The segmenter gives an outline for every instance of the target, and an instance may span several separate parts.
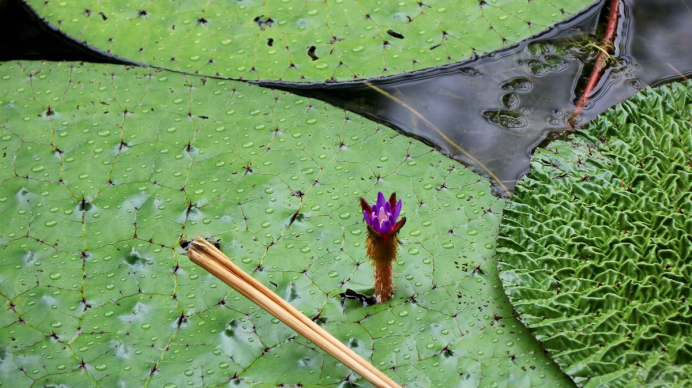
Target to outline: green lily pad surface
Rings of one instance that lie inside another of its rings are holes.
[[[104,52],[133,62],[196,74],[248,80],[323,81],[350,80],[385,76],[457,62],[511,45],[540,32],[586,7],[592,0],[434,0],[428,1],[334,0],[322,1],[288,0],[164,1],[26,0],[27,5],[52,26],[77,40]]]
[[[500,240],[500,275],[508,296],[521,318],[564,370],[578,385],[586,387],[690,387],[692,372],[692,310],[690,306],[692,264],[692,81],[648,90],[606,112],[583,131],[565,141],[558,141],[534,154],[531,173],[518,184],[516,195],[506,207]]]
[[[324,387],[369,386],[365,381],[188,260],[178,242],[199,235],[220,239],[221,248],[237,264],[406,387],[567,387],[572,385],[514,316],[496,273],[495,243],[504,202],[491,195],[489,182],[429,147],[355,115],[316,101],[239,82],[189,76],[153,69],[100,65],[26,62],[0,64],[0,290],[0,385],[9,387],[36,386],[168,387],[199,386],[283,386]],[[367,307],[348,299],[343,312],[338,295],[348,288],[371,294],[372,269],[365,255],[365,228],[359,204],[361,194],[372,201],[379,190],[402,197],[408,222],[402,232],[402,245],[396,269],[396,297],[389,303]]]

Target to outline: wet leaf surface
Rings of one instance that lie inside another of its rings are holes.
[[[386,2],[367,0],[351,1],[333,0],[321,2],[299,0],[245,1],[224,2],[214,1],[160,2],[136,1],[125,4],[94,1],[50,1],[28,0],[25,4],[54,28],[107,54],[138,63],[202,75],[251,80],[278,80],[304,82],[344,81],[385,76],[458,62],[517,43],[578,12],[593,2],[586,0],[492,0],[486,1],[446,0]]]
[[[0,227],[0,297],[5,305],[0,315],[1,382],[14,386],[70,385],[75,386],[261,386],[278,384],[329,387],[368,384],[188,260],[178,241],[201,235],[217,239],[223,251],[247,271],[394,378],[410,387],[444,387],[452,380],[464,386],[567,387],[571,384],[514,317],[496,274],[495,243],[504,202],[491,195],[488,181],[426,146],[362,118],[315,100],[242,83],[177,74],[160,70],[104,65],[23,62],[0,64],[0,212],[4,221]],[[365,256],[365,229],[358,201],[361,194],[372,200],[379,190],[400,195],[407,220],[395,276],[396,296],[390,303],[364,307],[359,300],[345,300],[343,311],[339,295],[349,289],[370,295],[373,271]]]

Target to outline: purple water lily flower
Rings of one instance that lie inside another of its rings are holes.
[[[401,220],[397,221],[402,207],[402,200],[396,201],[396,193],[391,194],[389,201],[385,200],[383,193],[379,191],[376,203],[370,206],[365,199],[361,197],[361,205],[364,217],[369,229],[384,239],[388,239],[390,235],[395,235],[406,222],[405,216]]]

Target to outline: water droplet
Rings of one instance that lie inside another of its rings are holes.
[[[50,279],[55,280],[56,280],[60,279],[62,275],[60,273],[56,272],[49,274]]]
[[[53,227],[57,225],[57,222],[55,221],[47,221],[45,224],[45,226],[49,227]]]
[[[398,314],[398,316],[403,317],[405,317],[409,315],[408,311],[403,310],[405,311],[400,311]]]

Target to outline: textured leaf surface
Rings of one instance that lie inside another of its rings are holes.
[[[344,367],[190,262],[178,244],[180,236],[214,235],[235,262],[398,381],[410,387],[489,386],[524,387],[565,387],[571,384],[514,317],[496,274],[495,243],[503,201],[491,196],[488,182],[428,147],[357,116],[315,101],[238,82],[215,80],[149,69],[102,65],[0,63],[0,152],[0,253],[0,295],[4,305],[0,318],[0,381],[9,387],[51,384],[117,386],[265,386],[288,385],[344,387],[350,382],[368,386]],[[372,269],[365,256],[365,228],[357,200],[362,194],[372,201],[378,190],[399,193],[408,219],[396,271],[396,294],[393,302],[364,308],[357,301],[347,301],[343,313],[337,295],[347,288],[372,293]]]
[[[231,78],[297,81],[347,80],[385,76],[456,62],[502,48],[527,38],[579,11],[593,1],[587,0],[456,0],[406,1],[344,0],[312,1],[303,0],[177,1],[154,2],[150,1],[115,2],[88,0],[43,1],[27,0],[35,12],[57,29],[104,52],[135,62],[179,71]]]
[[[502,226],[500,257],[501,278],[511,301],[523,320],[561,366],[579,385],[587,387],[688,387],[692,373],[692,310],[690,306],[692,267],[690,260],[692,239],[692,82],[645,91],[602,115],[584,131],[564,142],[555,142],[534,156],[531,173],[519,183],[517,194],[507,206]]]

